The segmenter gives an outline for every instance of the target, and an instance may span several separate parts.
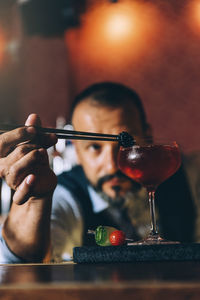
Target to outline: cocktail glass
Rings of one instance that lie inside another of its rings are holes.
[[[145,141],[141,141],[140,143],[130,147],[125,148],[121,146],[118,155],[118,163],[119,167],[124,174],[131,178],[145,187],[148,193],[150,209],[151,223],[151,230],[149,234],[146,238],[141,241],[137,242],[137,244],[150,244],[173,243],[177,242],[168,241],[164,239],[160,236],[158,231],[156,222],[155,205],[155,192],[158,186],[163,182],[174,174],[179,168],[181,164],[181,157],[179,148],[176,142],[167,143],[163,143],[158,142],[154,143],[149,143]]]

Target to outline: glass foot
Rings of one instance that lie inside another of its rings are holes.
[[[157,233],[150,233],[147,237],[141,240],[135,242],[131,242],[127,243],[128,246],[135,245],[151,245],[160,244],[158,245],[163,244],[180,244],[180,242],[176,241],[170,241],[163,238]]]

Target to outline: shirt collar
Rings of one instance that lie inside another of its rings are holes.
[[[88,191],[91,199],[93,210],[96,213],[98,213],[102,211],[108,207],[108,203],[95,191],[93,187],[89,185],[88,187]]]

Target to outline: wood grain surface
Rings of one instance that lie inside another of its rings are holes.
[[[110,299],[119,300],[128,299],[154,300],[185,299],[195,300],[200,299],[200,261],[193,262],[148,262],[101,264],[76,264],[72,263],[56,264],[36,264],[14,265],[0,265],[0,299],[7,300],[15,299],[16,300],[54,299],[59,300],[67,299],[72,300],[101,300]]]

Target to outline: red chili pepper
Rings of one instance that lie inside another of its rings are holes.
[[[123,245],[125,242],[126,237],[124,232],[120,230],[116,230],[112,232],[109,236],[109,238],[111,245],[117,246],[119,245]]]

